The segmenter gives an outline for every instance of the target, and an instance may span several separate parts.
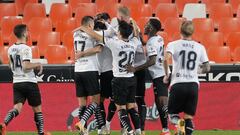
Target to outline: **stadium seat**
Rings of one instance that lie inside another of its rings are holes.
[[[97,12],[98,12],[100,13],[104,11],[105,6],[109,6],[109,5],[105,3],[114,4],[118,3],[118,0],[95,0],[95,3],[97,7]]]
[[[37,18],[33,18],[29,21],[28,26],[33,42],[36,42],[40,33],[44,32],[48,32],[52,31],[52,23],[50,19],[49,18],[39,17],[35,17]]]
[[[75,13],[75,17],[79,23],[83,17],[87,15],[94,16],[96,15],[97,8],[95,4],[93,3],[80,3],[76,9]]]
[[[79,24],[77,24],[77,22],[75,18],[70,18],[64,21],[58,22],[56,27],[56,31],[59,32],[60,32],[61,37],[61,41],[63,41],[63,36],[65,32],[74,30],[76,28],[81,25]]]
[[[31,19],[31,18],[36,17],[46,17],[45,5],[44,4],[36,3],[27,3],[25,7],[24,8],[23,17],[23,21],[24,23],[28,23]]]
[[[123,6],[121,4],[117,3],[111,3],[111,5],[109,6],[105,6],[103,11],[108,13],[112,18],[117,16],[117,11],[118,7]]]
[[[32,58],[35,59],[39,59],[40,57],[39,49],[38,46],[31,46],[32,52]]]
[[[72,9],[70,5],[69,4],[59,3],[53,3],[51,7],[50,13],[49,15],[52,21],[54,28],[57,24],[57,22],[61,21],[65,21],[70,18],[72,17]]]
[[[143,4],[141,8],[140,15],[139,13],[140,17],[151,17],[153,14],[153,10],[151,5],[147,4]]]
[[[214,24],[215,28],[217,28],[219,24],[219,21],[223,18],[228,18],[233,17],[233,15],[232,8],[230,4],[222,3],[213,3],[215,4],[211,4],[209,10],[209,17],[214,20]]]
[[[235,50],[235,48],[240,47],[240,32],[232,32],[234,33],[230,33],[226,41],[227,46],[229,46],[232,52],[233,51]]]
[[[65,46],[57,45],[49,45],[46,49],[45,58],[48,60],[48,64],[65,64],[67,61],[67,48]]]
[[[226,0],[201,0],[201,4],[202,3],[206,4],[207,9],[207,13],[208,12],[211,4],[218,3],[226,3]]]
[[[176,5],[174,4],[161,3],[159,4],[158,5],[155,12],[156,14],[155,16],[159,18],[161,22],[165,22],[166,19],[170,17],[175,17],[175,18],[179,17],[178,11]]]
[[[230,5],[231,4],[233,11],[234,14],[236,14],[239,6],[240,4],[240,0],[229,0]]]
[[[173,38],[172,36],[177,32],[180,33],[180,28],[183,21],[183,19],[181,18],[167,18],[165,22],[164,23],[164,32],[165,32],[170,36],[169,39],[170,40],[174,39]]]
[[[38,3],[38,0],[15,0],[17,14],[18,14],[22,15],[23,13],[24,8],[27,3]]]
[[[138,21],[137,19],[137,24],[139,27],[141,32],[142,31],[143,33],[144,29],[144,28],[147,22],[149,21],[150,17],[141,17]]]
[[[182,38],[180,33],[179,32],[175,32],[177,33],[174,33],[172,39],[168,41],[173,41],[178,40]]]
[[[198,3],[199,0],[175,0],[176,6],[177,4],[178,12],[181,16],[182,15],[185,4],[190,3]]]
[[[2,33],[0,31],[0,47],[4,46],[3,45]]]
[[[59,3],[64,4],[65,2],[65,0],[41,0],[43,1],[41,2],[45,4],[46,14],[49,14],[50,12],[50,10],[53,4],[57,3],[61,4]]]
[[[214,46],[216,47],[210,47],[208,50],[208,56],[210,61],[214,61],[216,63],[230,63],[231,61],[231,57],[230,48],[228,46],[224,46],[218,47]]]
[[[16,16],[17,14],[16,9],[16,7],[15,3],[0,3],[0,19],[1,19],[5,16]]]
[[[208,19],[204,18],[196,18],[192,20],[193,22],[194,28],[194,32],[193,36],[195,40],[200,41],[201,41],[202,36],[207,32],[214,32],[214,24],[212,19],[206,18]]]
[[[230,33],[235,32],[240,32],[240,18],[224,18],[220,20],[219,25],[218,31],[224,33],[224,41],[226,41]]]
[[[240,47],[239,47],[235,48],[235,49],[233,53],[233,60],[236,62],[240,62]]]
[[[0,48],[0,56],[3,64],[8,64],[9,63],[8,56],[8,50],[9,46],[3,46],[1,47]]]
[[[207,15],[206,10],[206,6],[207,5],[203,4],[189,3],[191,4],[186,4],[184,8],[183,15],[183,17],[187,19],[187,20],[191,20],[195,18],[206,18],[206,13]]]
[[[76,9],[78,6],[78,4],[83,3],[91,3],[91,0],[69,0],[68,2],[71,6],[74,13],[75,13]]]
[[[219,32],[206,32],[202,35],[202,39],[200,40],[201,44],[203,44],[205,47],[207,49],[211,47],[219,47],[224,45],[223,37],[223,33]]]
[[[172,0],[148,0],[148,4],[152,6],[153,10],[155,11],[158,4],[161,3],[172,3]]]
[[[65,33],[63,37],[63,46],[67,47],[68,51],[68,56],[71,56],[72,51],[73,53],[74,48],[73,41],[74,43],[73,39],[73,35],[72,31],[69,31]]]
[[[47,46],[51,45],[60,44],[60,33],[58,32],[42,32],[39,36],[37,46],[38,46],[40,51],[40,55],[43,56],[45,53]]]
[[[10,36],[13,32],[14,27],[18,24],[22,24],[22,17],[16,16],[6,16],[2,18],[1,23],[1,29],[4,43],[7,43],[5,42],[9,41]]]
[[[240,4],[237,10],[237,18],[240,18]]]

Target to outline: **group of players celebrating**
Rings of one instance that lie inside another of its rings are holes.
[[[175,125],[175,135],[192,135],[194,128],[192,119],[195,114],[197,106],[199,84],[198,77],[198,73],[207,73],[210,69],[208,58],[204,46],[192,40],[191,37],[194,31],[193,25],[191,21],[184,21],[181,26],[181,39],[170,43],[164,49],[164,39],[157,34],[161,29],[161,22],[156,18],[150,18],[145,26],[143,34],[148,35],[148,40],[145,46],[142,40],[140,31],[136,23],[130,16],[130,10],[126,7],[119,7],[117,11],[117,17],[110,20],[110,16],[106,13],[99,14],[95,17],[88,16],[84,16],[81,21],[81,26],[73,31],[75,55],[75,74],[76,94],[79,105],[79,112],[78,114],[79,122],[74,125],[82,135],[88,135],[87,126],[87,122],[94,113],[96,121],[99,135],[110,134],[110,123],[116,111],[122,128],[121,135],[145,135],[144,129],[147,109],[144,99],[145,95],[145,72],[148,70],[152,78],[154,89],[155,103],[158,110],[162,127],[161,135],[171,135],[168,126],[168,118],[171,123]],[[31,63],[32,55],[31,48],[26,45],[28,34],[26,25],[21,24],[14,27],[14,33],[18,40],[15,44],[10,47],[8,51],[10,64],[13,74],[14,106],[7,114],[3,122],[0,126],[0,135],[6,135],[6,127],[13,118],[17,116],[21,111],[22,107],[27,99],[34,112],[34,119],[39,135],[51,135],[47,132],[44,132],[43,125],[43,117],[41,109],[41,97],[33,70],[39,70],[40,75],[43,69],[41,63]],[[110,99],[107,113],[105,112],[104,103],[104,99]],[[170,58],[172,61],[172,72],[170,72],[169,65]],[[182,112],[185,112],[182,119],[178,114]],[[91,102],[87,102],[87,98],[91,98]],[[171,91],[168,97],[168,87]],[[131,121],[134,127],[131,126]]]

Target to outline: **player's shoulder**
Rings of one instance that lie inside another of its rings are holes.
[[[178,44],[182,44],[182,40],[180,39],[178,40],[177,40],[169,42],[167,46],[174,46]]]
[[[152,45],[151,44],[159,43],[163,42],[163,38],[159,35],[155,36],[154,36],[149,39],[147,43],[148,44]]]

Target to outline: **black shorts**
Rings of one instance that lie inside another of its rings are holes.
[[[41,96],[38,85],[37,83],[27,82],[22,82],[20,83],[14,83],[13,86],[14,100],[14,104],[22,103],[24,104],[26,100],[28,100],[28,104],[33,107],[35,107],[41,105]]]
[[[144,97],[145,95],[145,70],[141,70],[136,72],[135,71],[136,82],[137,80],[136,93],[136,97]]]
[[[107,98],[112,97],[112,89],[111,82],[113,78],[113,73],[112,71],[109,71],[101,73],[100,78],[100,84],[101,90],[100,94],[101,92],[101,97]]]
[[[164,83],[163,82],[163,77],[159,77],[154,79],[153,80],[154,94],[158,96],[158,97],[161,96],[168,96],[168,85]]]
[[[172,86],[170,92],[169,99],[168,110],[169,114],[177,114],[183,112],[189,115],[190,115],[194,116],[196,112],[197,105],[198,99],[198,84],[193,82],[189,83],[177,83]]]
[[[91,71],[89,72],[75,72],[75,78],[76,92],[76,96],[79,97],[84,97],[91,96],[95,95],[100,94],[99,86],[99,82],[98,80],[99,76],[97,71]]]
[[[113,78],[112,83],[113,96],[114,102],[118,105],[126,105],[128,103],[135,103],[136,89],[136,81],[135,77],[132,77],[128,78]]]

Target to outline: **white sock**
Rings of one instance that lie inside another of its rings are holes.
[[[168,128],[164,128],[163,127],[162,132],[169,132],[169,129]]]

